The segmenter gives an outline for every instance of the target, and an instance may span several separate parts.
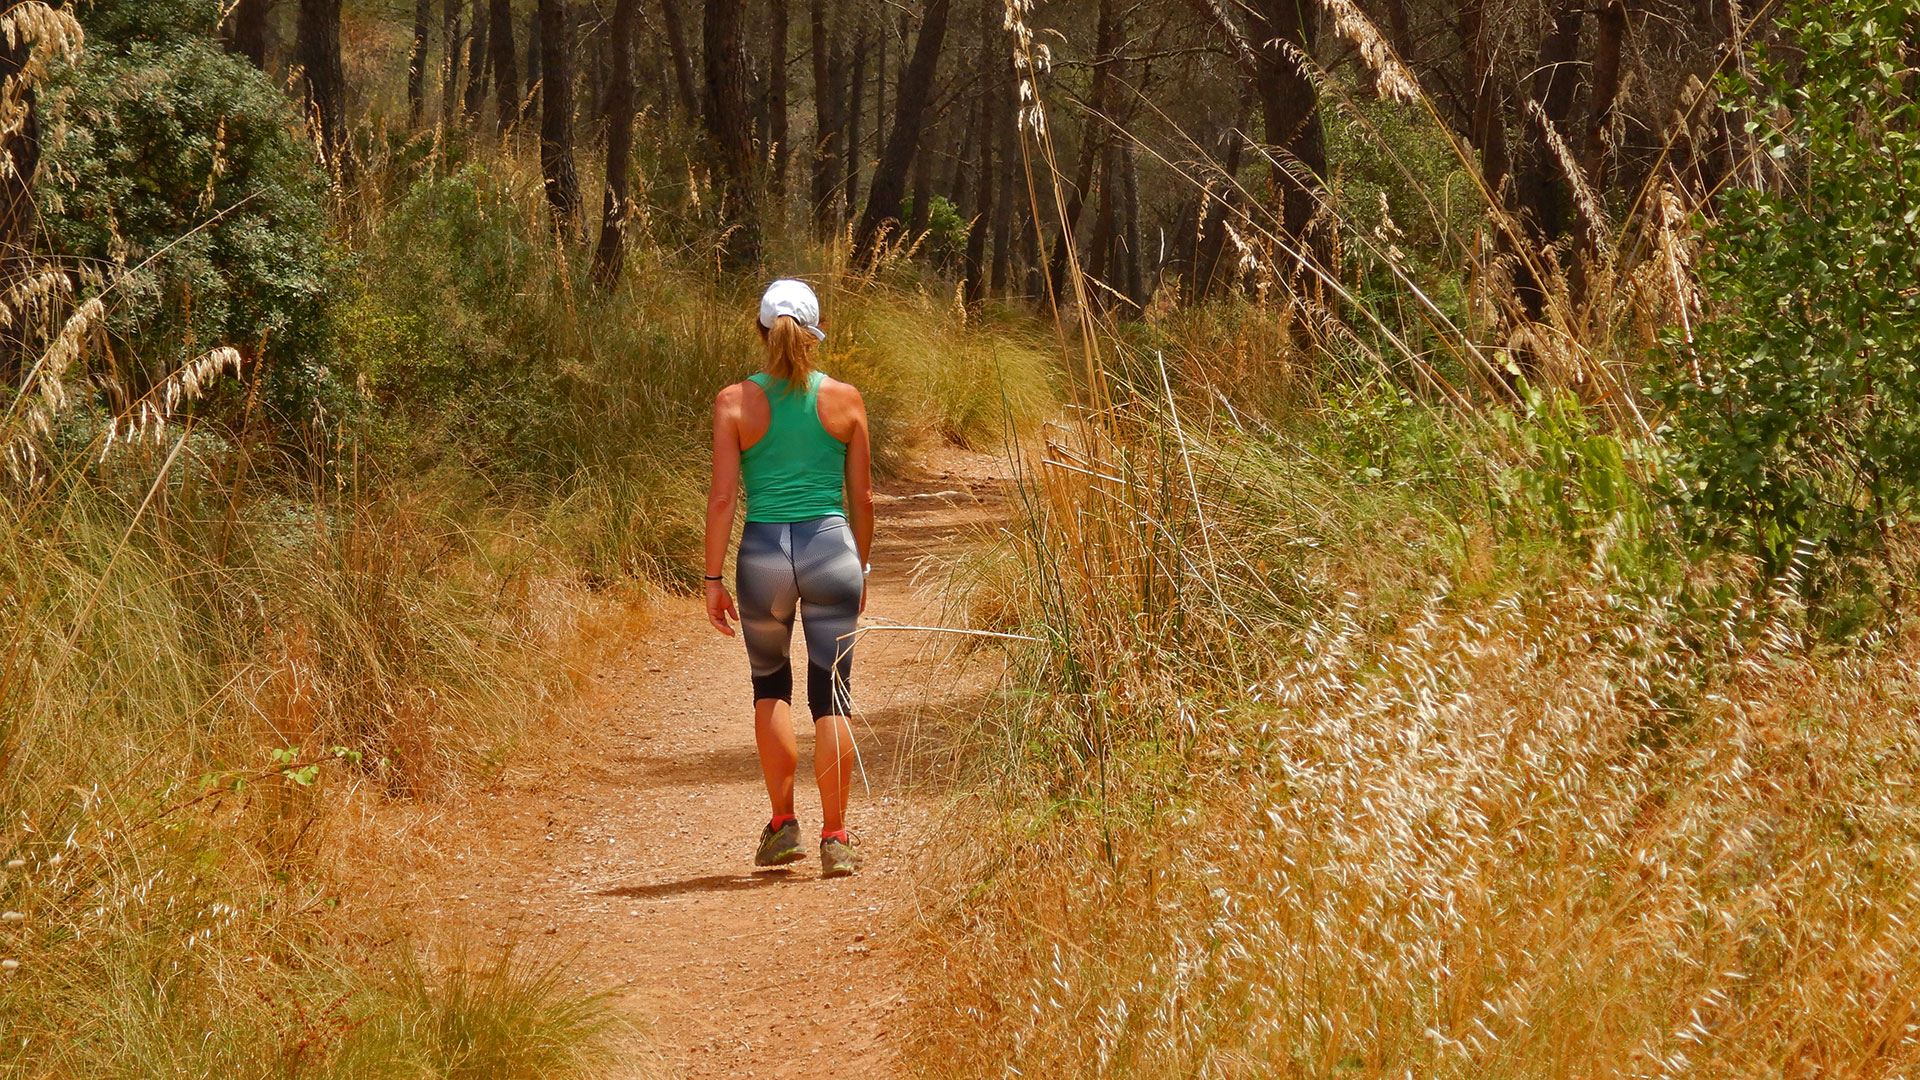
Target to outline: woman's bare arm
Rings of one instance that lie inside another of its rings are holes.
[[[714,410],[712,468],[706,518],[704,553],[705,593],[709,619],[716,629],[730,636],[735,633],[728,619],[738,620],[733,600],[723,581],[717,580],[723,573],[740,487],[739,406],[740,391],[737,385],[728,387],[717,396]]]
[[[863,567],[869,563],[874,529],[874,505],[871,476],[871,453],[867,416],[863,400],[856,389],[849,387],[852,396],[850,413],[853,423],[852,437],[847,440],[846,475],[846,493],[849,522],[853,531],[859,557]],[[863,593],[862,610],[865,602]]]

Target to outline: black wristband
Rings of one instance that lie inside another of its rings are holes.
[[[724,579],[724,575],[719,576],[705,576],[704,581],[717,582],[721,581]]]

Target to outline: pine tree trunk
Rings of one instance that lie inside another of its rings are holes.
[[[530,118],[530,113],[539,106],[537,96],[542,82],[541,74],[541,58],[543,54],[543,45],[541,37],[541,13],[537,4],[529,14],[528,27],[525,78],[520,115],[520,120],[524,121]]]
[[[538,0],[541,48],[541,128],[540,155],[546,194],[560,233],[569,242],[576,235],[581,207],[581,195],[574,157],[572,84],[568,0]]]
[[[1232,184],[1223,184],[1222,188],[1202,204],[1195,246],[1193,275],[1189,293],[1191,299],[1203,299],[1216,295],[1233,281],[1233,275],[1221,274],[1221,263],[1226,244],[1226,228],[1231,202],[1239,197]],[[1240,133],[1248,127],[1252,102],[1244,99],[1238,121],[1222,136],[1228,141],[1222,165],[1226,178],[1237,178],[1243,162],[1245,140]]]
[[[1471,115],[1466,133],[1468,142],[1480,152],[1482,180],[1489,192],[1498,195],[1511,169],[1511,157],[1506,131],[1508,89],[1493,53],[1493,31],[1485,25],[1485,0],[1463,0],[1459,13],[1460,34],[1464,47],[1468,85],[1472,88]]]
[[[864,267],[872,259],[887,222],[897,223],[900,206],[919,145],[947,28],[950,0],[930,0],[925,10],[912,55],[897,94],[894,124],[875,175],[867,206],[856,233],[854,265]]]
[[[1258,90],[1263,108],[1265,140],[1308,170],[1307,178],[1285,168],[1273,169],[1270,182],[1279,196],[1282,229],[1305,257],[1325,265],[1330,254],[1326,234],[1308,236],[1309,224],[1318,210],[1320,182],[1326,173],[1325,145],[1316,87],[1297,65],[1286,46],[1310,56],[1316,37],[1318,7],[1295,0],[1265,0],[1258,49],[1262,67]]]
[[[340,44],[340,0],[300,0],[296,26],[295,61],[303,72],[309,121],[317,128],[323,156],[329,170],[342,186],[350,185],[354,178],[353,159],[348,147],[344,98],[345,89]]]
[[[413,40],[409,58],[409,68],[407,89],[411,122],[416,126],[423,120],[425,105],[425,77],[431,27],[431,0],[415,0]]]
[[[866,67],[869,45],[868,29],[863,25],[856,38],[852,56],[844,139],[845,146],[843,192],[844,221],[849,224],[853,221],[859,207],[860,172],[863,159],[862,125]]]
[[[1069,243],[1075,241],[1087,194],[1091,187],[1096,161],[1110,134],[1104,121],[1090,118],[1085,127],[1072,185],[1067,194],[1063,209],[1064,227],[1049,260],[1048,273],[1052,289],[1057,295],[1064,287]],[[1118,25],[1113,8],[1113,0],[1101,0],[1097,22],[1090,103],[1094,111],[1105,117],[1111,96],[1112,68],[1116,62],[1115,54],[1119,46]]]
[[[1578,80],[1574,69],[1579,47],[1582,12],[1577,7],[1560,10],[1541,45],[1533,79],[1532,97],[1556,133],[1564,134],[1571,112]],[[1529,112],[1528,116],[1520,118],[1529,138],[1525,165],[1516,188],[1522,208],[1532,217],[1534,227],[1549,244],[1566,232],[1568,199],[1562,165],[1549,142],[1547,130]]]
[[[924,148],[914,157],[910,219],[907,230],[909,236],[918,237],[926,231],[930,223],[932,188],[932,155]],[[934,140],[928,139],[929,146],[935,145]]]
[[[1004,103],[997,130],[1000,179],[992,222],[993,266],[992,283],[997,294],[1008,297],[1014,293],[1013,278],[1014,255],[1012,230],[1016,207],[1020,167],[1015,92],[1016,83],[1010,56],[1003,56],[1003,81],[992,90]]]
[[[245,57],[258,68],[265,69],[266,53],[266,22],[274,0],[235,0],[222,28],[226,51]]]
[[[486,0],[473,0],[471,7],[472,32],[468,40],[467,63],[468,68],[464,102],[465,117],[469,124],[476,124],[481,116],[487,88],[487,69],[490,57],[489,47],[490,9]]]
[[[1114,143],[1110,141],[1100,155],[1101,160],[1097,182],[1098,200],[1094,220],[1093,234],[1089,244],[1086,263],[1089,277],[1112,287],[1109,259],[1114,238],[1116,153]],[[1108,295],[1101,289],[1095,299],[1103,307]]]
[[[814,97],[817,130],[814,150],[811,198],[815,237],[824,242],[835,230],[838,217],[835,202],[842,150],[841,70],[842,62],[837,39],[829,33],[831,0],[812,0],[810,11]]]
[[[630,179],[634,117],[636,112],[633,70],[633,38],[638,0],[616,0],[610,27],[612,72],[607,94],[606,189],[603,206],[603,223],[594,265],[594,281],[603,288],[617,281],[623,266],[626,228],[631,206]]]
[[[1147,296],[1142,265],[1142,234],[1140,224],[1140,211],[1137,149],[1130,140],[1121,145],[1122,163],[1122,226],[1120,236],[1123,265],[1121,276],[1122,290],[1138,310],[1144,308]]]
[[[443,0],[442,21],[444,51],[441,86],[441,122],[444,127],[451,128],[455,123],[460,102],[461,77],[463,69],[464,45],[459,0]]]
[[[971,224],[963,267],[964,283],[963,297],[967,304],[975,304],[984,296],[986,283],[985,254],[995,207],[997,171],[994,151],[998,140],[1000,95],[993,91],[990,78],[980,94],[977,160],[978,171]],[[993,35],[983,36],[978,61],[982,72],[996,72],[996,53],[991,44]]]
[[[661,0],[662,20],[674,69],[680,107],[684,116],[690,118],[700,115],[703,111],[700,96],[696,86],[692,57],[679,0]]]
[[[522,98],[516,61],[517,56],[513,34],[512,9],[511,0],[491,0],[490,13],[491,57],[493,84],[496,98],[497,126],[499,134],[505,135],[519,119]]]
[[[777,203],[784,208],[790,151],[789,138],[789,117],[788,40],[790,32],[788,0],[770,0],[771,10],[768,92],[769,125],[768,136],[772,151],[771,191]]]
[[[750,118],[744,31],[745,0],[708,0],[703,35],[704,58],[709,102],[706,118],[724,188],[724,212],[730,227],[722,253],[724,262],[735,267],[749,266],[759,261],[761,240],[757,183]]]
[[[1604,0],[1597,12],[1597,30],[1592,69],[1588,130],[1585,142],[1584,165],[1590,184],[1597,193],[1606,191],[1611,179],[1610,131],[1620,88],[1623,42],[1629,30],[1625,0]]]

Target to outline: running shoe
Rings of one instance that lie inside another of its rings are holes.
[[[770,867],[787,865],[804,858],[804,851],[800,842],[800,830],[797,820],[790,818],[777,830],[770,823],[764,827],[755,857],[755,866]]]
[[[851,841],[831,837],[821,840],[822,878],[832,878],[852,875],[862,861],[857,848]]]

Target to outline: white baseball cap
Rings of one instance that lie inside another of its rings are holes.
[[[813,290],[804,282],[794,279],[777,279],[768,286],[760,300],[759,323],[763,328],[771,329],[780,316],[789,316],[809,331],[819,340],[824,341],[826,335],[818,326],[820,311],[819,302]]]

